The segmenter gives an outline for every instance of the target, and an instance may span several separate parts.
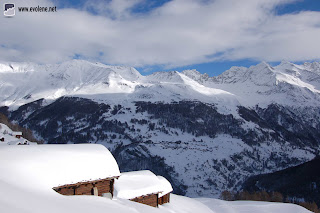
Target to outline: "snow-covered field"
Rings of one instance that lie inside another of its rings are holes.
[[[115,175],[104,172],[112,172],[118,175],[118,168],[114,163],[109,151],[104,147],[100,145],[84,144],[86,145],[49,145],[27,146],[0,146],[0,212],[7,213],[68,213],[72,212],[83,213],[91,212],[100,213],[110,212],[119,213],[141,212],[176,213],[189,213],[199,212],[204,213],[253,212],[257,213],[262,212],[303,213],[310,212],[299,206],[291,204],[286,204],[262,202],[252,202],[244,201],[230,202],[207,198],[193,199],[172,194],[170,203],[162,205],[158,208],[152,207],[116,197],[113,199],[103,197],[80,195],[82,196],[64,196],[57,193],[51,188],[62,181],[78,181],[82,178],[88,178],[89,175],[95,178],[101,178],[106,175]],[[93,165],[90,171],[90,165],[94,162],[99,165],[109,165],[102,169]],[[90,163],[84,164],[78,159],[86,160]],[[83,168],[79,168],[78,165],[83,165]],[[65,170],[65,168],[70,168],[70,170]]]
[[[309,213],[311,212],[299,206],[292,204],[287,204],[263,202],[238,201],[234,202],[207,198],[195,199],[171,194],[171,199],[170,203],[164,205],[156,208],[122,199],[112,200],[103,197],[91,196],[64,196],[57,193],[52,190],[40,193],[36,188],[33,191],[18,187],[16,185],[7,183],[5,180],[0,180],[0,212],[7,213],[58,213],[68,213],[72,212],[85,213],[91,212],[102,213],[108,212],[113,213],[144,213],[148,212],[169,213],[192,213],[196,212],[207,213],[245,213],[272,213],[276,212],[289,213]]]
[[[311,212],[300,206],[292,204],[284,203],[269,202],[247,201],[225,201],[216,199],[206,198],[198,198],[194,200],[196,200],[204,204],[212,210],[212,212],[219,213],[275,213],[298,213]]]

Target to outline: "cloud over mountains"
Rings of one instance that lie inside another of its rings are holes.
[[[59,8],[57,13],[26,13],[18,12],[14,19],[1,20],[2,27],[8,30],[0,34],[0,56],[2,60],[17,61],[31,61],[43,63],[53,63],[75,58],[99,61],[110,64],[119,64],[139,67],[157,65],[163,65],[167,67],[174,67],[221,60],[233,60],[250,59],[270,61],[291,60],[289,61],[316,60],[320,58],[320,44],[317,40],[320,36],[320,12],[308,11],[279,15],[275,12],[278,6],[295,2],[287,0],[263,0],[259,1],[249,0],[221,0],[211,1],[173,0],[145,12],[135,13],[133,9],[136,5],[146,3],[141,0],[130,1],[126,0],[114,0],[107,3],[95,2],[86,2],[82,8]],[[36,0],[32,1],[13,1],[17,7],[24,6],[54,6],[58,1]]]

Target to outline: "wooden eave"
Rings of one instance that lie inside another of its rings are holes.
[[[151,195],[157,195],[163,191],[159,191],[159,192],[150,193],[145,195],[143,195],[129,199],[130,200],[138,198],[142,198],[140,197],[144,198],[142,197],[147,197]]]
[[[88,181],[83,181],[71,184],[67,184],[58,186],[57,187],[53,187],[54,190],[58,190],[58,189],[62,188],[77,187],[84,184],[95,184],[95,183],[107,180],[117,179],[120,177],[118,176],[112,176],[114,177],[110,177],[101,179],[92,180]]]

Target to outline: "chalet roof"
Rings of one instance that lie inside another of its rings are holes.
[[[144,170],[140,171],[137,171],[121,173],[120,177],[119,178],[115,180],[114,191],[115,189],[114,193],[115,197],[126,199],[130,199],[141,196],[151,194],[156,194],[161,192],[168,191],[168,185],[165,186],[163,185],[164,181],[159,179],[155,174],[148,170]],[[172,185],[167,181],[166,185],[168,182],[171,186]]]
[[[9,175],[16,178],[16,182],[23,178],[23,182],[29,182],[33,184],[27,184],[39,188],[52,188],[61,185],[70,184],[85,181],[89,181],[111,177],[115,177],[120,175],[118,166],[112,154],[104,146],[96,144],[71,144],[67,145],[47,145],[25,146],[3,146],[0,150],[0,179],[4,176]]]

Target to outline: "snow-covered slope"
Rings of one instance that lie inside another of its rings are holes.
[[[296,65],[289,62],[282,62],[279,66],[271,67],[268,63],[262,62],[256,66],[252,66],[248,68],[240,67],[233,67],[219,76],[211,78],[203,83],[206,86],[219,88],[231,92],[239,97],[241,104],[245,106],[252,106],[257,105],[265,107],[272,103],[274,103],[286,106],[293,106],[297,107],[306,106],[318,106],[320,103],[320,83],[319,62],[310,63],[306,63],[302,65]]]
[[[257,105],[265,107],[272,103],[275,103],[287,106],[310,106],[319,105],[320,85],[320,74],[319,69],[320,63],[316,62],[310,63],[305,63],[301,65],[297,65],[289,62],[284,61],[277,66],[273,67],[264,62],[248,68],[242,67],[233,67],[216,77],[210,77],[206,74],[202,74],[194,70],[187,70],[182,72],[182,73],[207,87],[218,88],[229,92],[237,96],[240,103],[245,106],[253,106]]]
[[[19,132],[16,132],[12,131],[7,125],[0,123],[0,146],[5,145],[37,145],[37,143],[28,141],[28,140],[23,138],[23,137],[18,138],[14,135]],[[19,135],[22,135],[22,133],[19,133]]]
[[[60,64],[48,65],[39,65],[31,63],[8,63],[0,65],[0,77],[1,103],[4,105],[14,106],[19,105],[42,98],[49,99],[49,100],[58,98],[64,95],[76,95],[87,94],[85,95],[104,93],[131,93],[136,85],[135,81],[142,77],[139,72],[133,68],[113,66],[109,66],[98,63],[91,63],[86,61],[74,60]]]
[[[49,101],[66,95],[86,97],[97,100],[104,101],[114,100],[116,102],[143,100],[154,101],[168,101],[190,99],[192,100],[197,99],[209,102],[211,98],[219,99],[219,97],[225,96],[229,99],[234,99],[233,95],[227,92],[216,89],[204,87],[191,79],[180,73],[176,72],[161,72],[155,73],[149,76],[141,76],[139,72],[133,68],[127,67],[109,66],[98,63],[94,63],[78,60],[73,60],[61,64],[47,65],[39,65],[31,63],[6,63],[0,64],[0,104],[14,108],[29,102],[43,98]]]

